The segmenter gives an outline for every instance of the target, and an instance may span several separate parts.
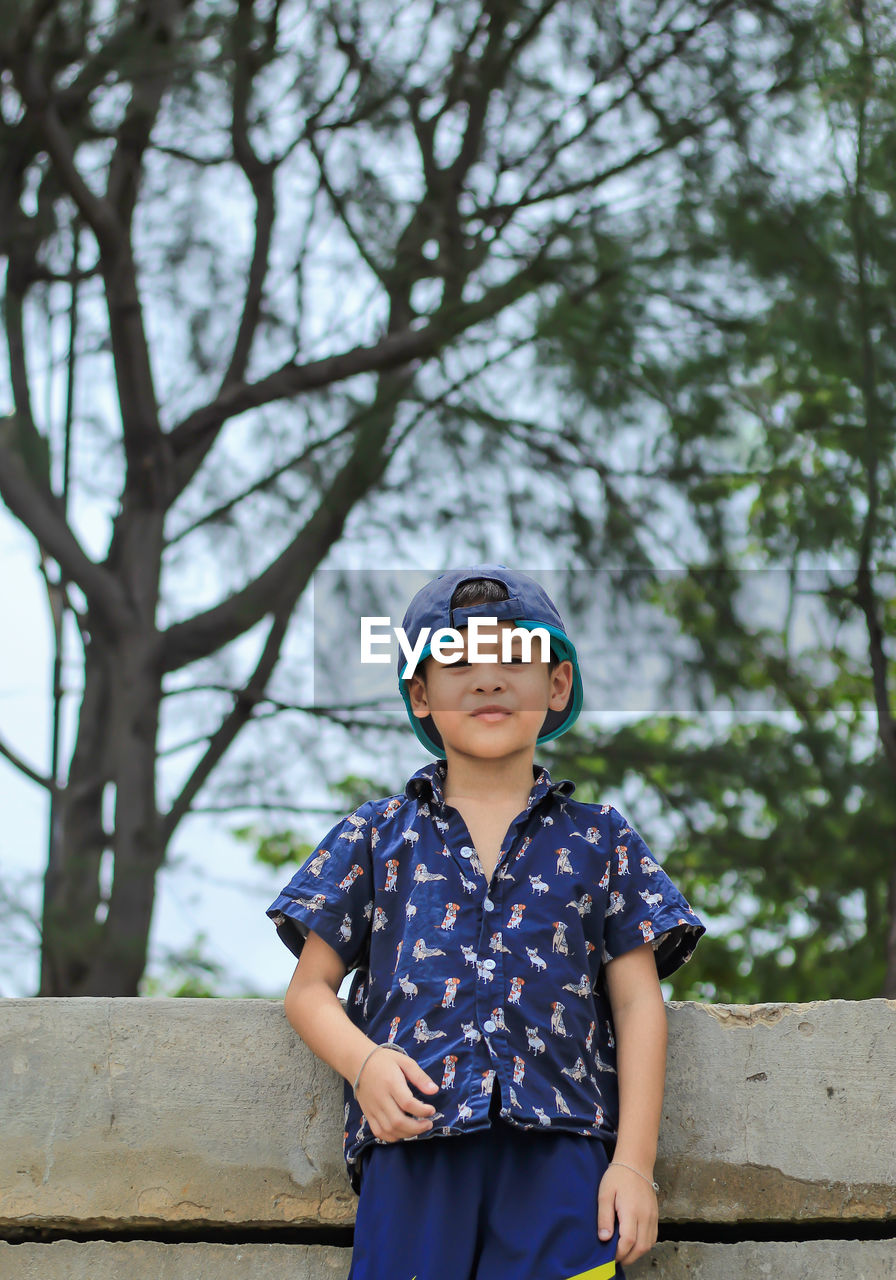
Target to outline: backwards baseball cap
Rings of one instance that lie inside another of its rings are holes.
[[[549,632],[552,652],[561,660],[570,660],[573,671],[573,684],[565,709],[549,709],[537,739],[540,744],[563,734],[577,719],[583,704],[583,688],[575,647],[567,635],[562,618],[543,587],[528,576],[499,564],[483,564],[442,573],[418,591],[411,601],[404,616],[402,627],[409,643],[414,647],[421,630],[429,627],[429,638],[420,654],[418,665],[431,653],[431,640],[446,628],[461,629],[473,615],[512,621],[518,626],[530,630],[540,626]],[[409,664],[403,652],[398,658],[398,683],[409,719],[416,735],[426,748],[438,757],[445,758],[444,744],[431,715],[420,719],[412,712],[405,673]],[[450,602],[457,587],[468,581],[482,578],[499,583],[507,589],[508,599],[452,608]]]

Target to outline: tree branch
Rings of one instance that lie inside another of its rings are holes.
[[[207,749],[185,783],[169,810],[160,820],[162,847],[167,847],[180,820],[190,811],[192,801],[243,727],[251,717],[256,704],[263,696],[265,687],[276,664],[292,612],[292,602],[275,613],[262,653],[250,679],[242,690],[235,693],[233,709],[223,720],[209,741]]]
[[[170,547],[205,525],[220,521],[236,508],[242,506],[246,499],[267,490],[281,476],[302,466],[314,453],[327,449],[339,439],[357,429],[358,419],[363,413],[363,409],[360,414],[354,416],[327,437],[317,440],[224,502],[206,512],[172,536],[166,538],[166,546]]]
[[[874,79],[866,14],[862,0],[857,0],[854,11],[858,20],[861,39],[860,62],[862,73],[858,79],[862,90],[857,104],[856,165],[855,183],[849,194],[850,219],[857,272],[857,323],[861,337],[861,388],[866,420],[863,441],[862,459],[867,480],[868,501],[862,529],[856,591],[856,600],[865,617],[868,634],[873,688],[879,736],[890,771],[896,780],[896,729],[888,689],[888,661],[883,649],[883,632],[878,620],[871,565],[880,498],[879,481],[881,427],[878,383],[869,278],[870,271],[866,226],[867,204],[868,94]],[[890,964],[896,963],[896,955],[891,955]]]
[[[33,416],[28,371],[23,318],[24,296],[30,264],[27,260],[30,256],[24,249],[20,236],[10,251],[4,297],[4,313],[11,382],[16,413],[15,421],[7,420],[10,428],[17,428],[20,455],[36,488],[48,496],[51,492],[51,484],[47,441],[40,434]]]
[[[348,514],[384,473],[390,456],[386,446],[397,403],[402,397],[413,374],[391,371],[383,360],[375,404],[366,411],[352,453],[335,478],[306,526],[266,570],[229,598],[201,614],[169,628],[162,637],[160,659],[162,670],[177,669],[217,650],[255,625],[265,614],[295,605],[314,568],[340,534]],[[479,302],[445,311],[441,325],[418,332],[408,331],[386,338],[376,347],[403,353],[404,359],[395,358],[394,365],[407,365],[406,344],[421,336],[433,344],[433,330],[442,344],[454,330],[461,331],[496,312],[539,285],[548,273],[549,254],[561,228],[549,233],[532,261],[505,283],[487,292]],[[303,378],[320,374],[321,367],[332,373],[336,357],[296,370]],[[347,356],[367,362],[375,348],[359,348]]]
[[[867,561],[863,559],[858,568],[855,598],[865,617],[868,634],[874,700],[877,713],[878,733],[888,765],[894,778],[896,778],[896,724],[891,710],[888,686],[888,662],[883,647],[884,635],[877,616],[876,604],[870,568]]]
[[[384,372],[431,357],[460,333],[494,316],[543,282],[549,250],[557,236],[548,235],[536,256],[505,282],[487,291],[476,301],[441,310],[422,328],[388,334],[371,346],[363,346],[302,365],[291,361],[256,383],[240,382],[219,393],[215,400],[192,413],[169,433],[169,440],[178,460],[177,481],[178,493],[188,483],[204,453],[204,443],[210,433],[214,434],[227,419],[256,407],[340,382],[363,373]]]
[[[112,254],[116,248],[120,237],[120,226],[108,201],[95,195],[84,181],[76,165],[72,145],[59,116],[56,105],[42,79],[33,57],[26,54],[11,61],[14,82],[24,104],[37,123],[47,149],[63,184],[96,237],[102,254]]]
[[[249,134],[248,111],[255,70],[272,56],[276,40],[276,9],[267,33],[266,48],[261,54],[246,53],[253,0],[240,0],[238,17],[234,25],[235,44],[234,75],[231,134],[234,155],[251,187],[256,205],[254,248],[247,280],[242,315],[230,360],[219,390],[243,380],[260,316],[264,284],[267,274],[275,213],[274,164],[261,162],[252,146]]]
[[[140,8],[137,19],[148,47],[149,71],[131,81],[131,98],[117,132],[116,144],[108,169],[106,204],[114,210],[119,233],[114,251],[101,254],[110,324],[109,328],[122,421],[127,468],[125,488],[136,490],[148,506],[169,505],[169,454],[159,425],[157,401],[133,253],[131,229],[142,171],[142,160],[171,79],[175,21],[179,7],[177,0],[159,0],[153,5]]]
[[[64,576],[77,584],[87,597],[92,621],[101,623],[110,634],[120,633],[130,617],[127,603],[116,580],[103,568],[88,557],[62,516],[56,497],[37,488],[16,449],[13,439],[13,419],[0,420],[0,495],[9,509],[37,540],[44,552],[56,560]]]
[[[162,637],[161,656],[162,671],[175,669],[217,651],[230,640],[246,632],[268,613],[294,607],[313,571],[339,536],[350,511],[380,479],[392,454],[386,445],[397,405],[411,376],[396,373],[381,376],[374,404],[365,409],[351,454],[324,493],[308,523],[266,570],[235,594],[206,611],[169,628]]]
[[[307,142],[317,164],[321,182],[332,205],[359,254],[370,270],[381,282],[386,283],[386,272],[377,262],[363,241],[349,215],[344,198],[335,188],[330,180],[325,163],[325,158],[317,143],[313,131],[308,130]]]
[[[0,755],[8,760],[17,769],[26,776],[52,793],[57,793],[61,790],[51,777],[42,774],[32,767],[0,737]]]
[[[32,5],[16,5],[18,21],[18,26],[12,30],[8,28],[3,32],[4,43],[0,48],[0,52],[5,59],[11,59],[14,50],[26,48],[30,46],[39,28],[44,21],[57,8],[57,0],[36,0]],[[13,6],[10,6],[3,18],[11,17]]]

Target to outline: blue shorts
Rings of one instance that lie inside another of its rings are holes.
[[[618,1243],[618,1225],[611,1240],[602,1243],[597,1236],[597,1191],[609,1159],[601,1140],[571,1133],[516,1129],[499,1118],[492,1106],[492,1128],[471,1133],[373,1145],[364,1151],[351,1266],[347,1280],[610,1280],[626,1280],[614,1259]]]

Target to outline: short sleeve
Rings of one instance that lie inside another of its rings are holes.
[[[349,970],[367,963],[374,894],[370,838],[372,810],[365,804],[335,824],[265,912],[275,923],[279,937],[295,956],[299,957],[310,929],[336,950]]]
[[[657,861],[640,835],[617,810],[611,808],[612,854],[610,869],[609,894],[604,925],[604,962],[609,961],[645,943],[652,943],[659,977],[666,978],[688,960],[705,930],[705,926]]]

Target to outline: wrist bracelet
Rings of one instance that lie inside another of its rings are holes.
[[[657,1182],[630,1166],[614,1159],[614,1160],[610,1162],[611,1165],[615,1164],[630,1170],[640,1176],[652,1186],[655,1192],[659,1192],[660,1188]]]
[[[385,1048],[392,1049],[405,1055],[409,1056],[404,1048],[388,1041],[374,1046],[364,1059],[362,1063],[352,1088],[354,1095],[358,1086],[363,1069],[370,1057],[380,1048]]]

